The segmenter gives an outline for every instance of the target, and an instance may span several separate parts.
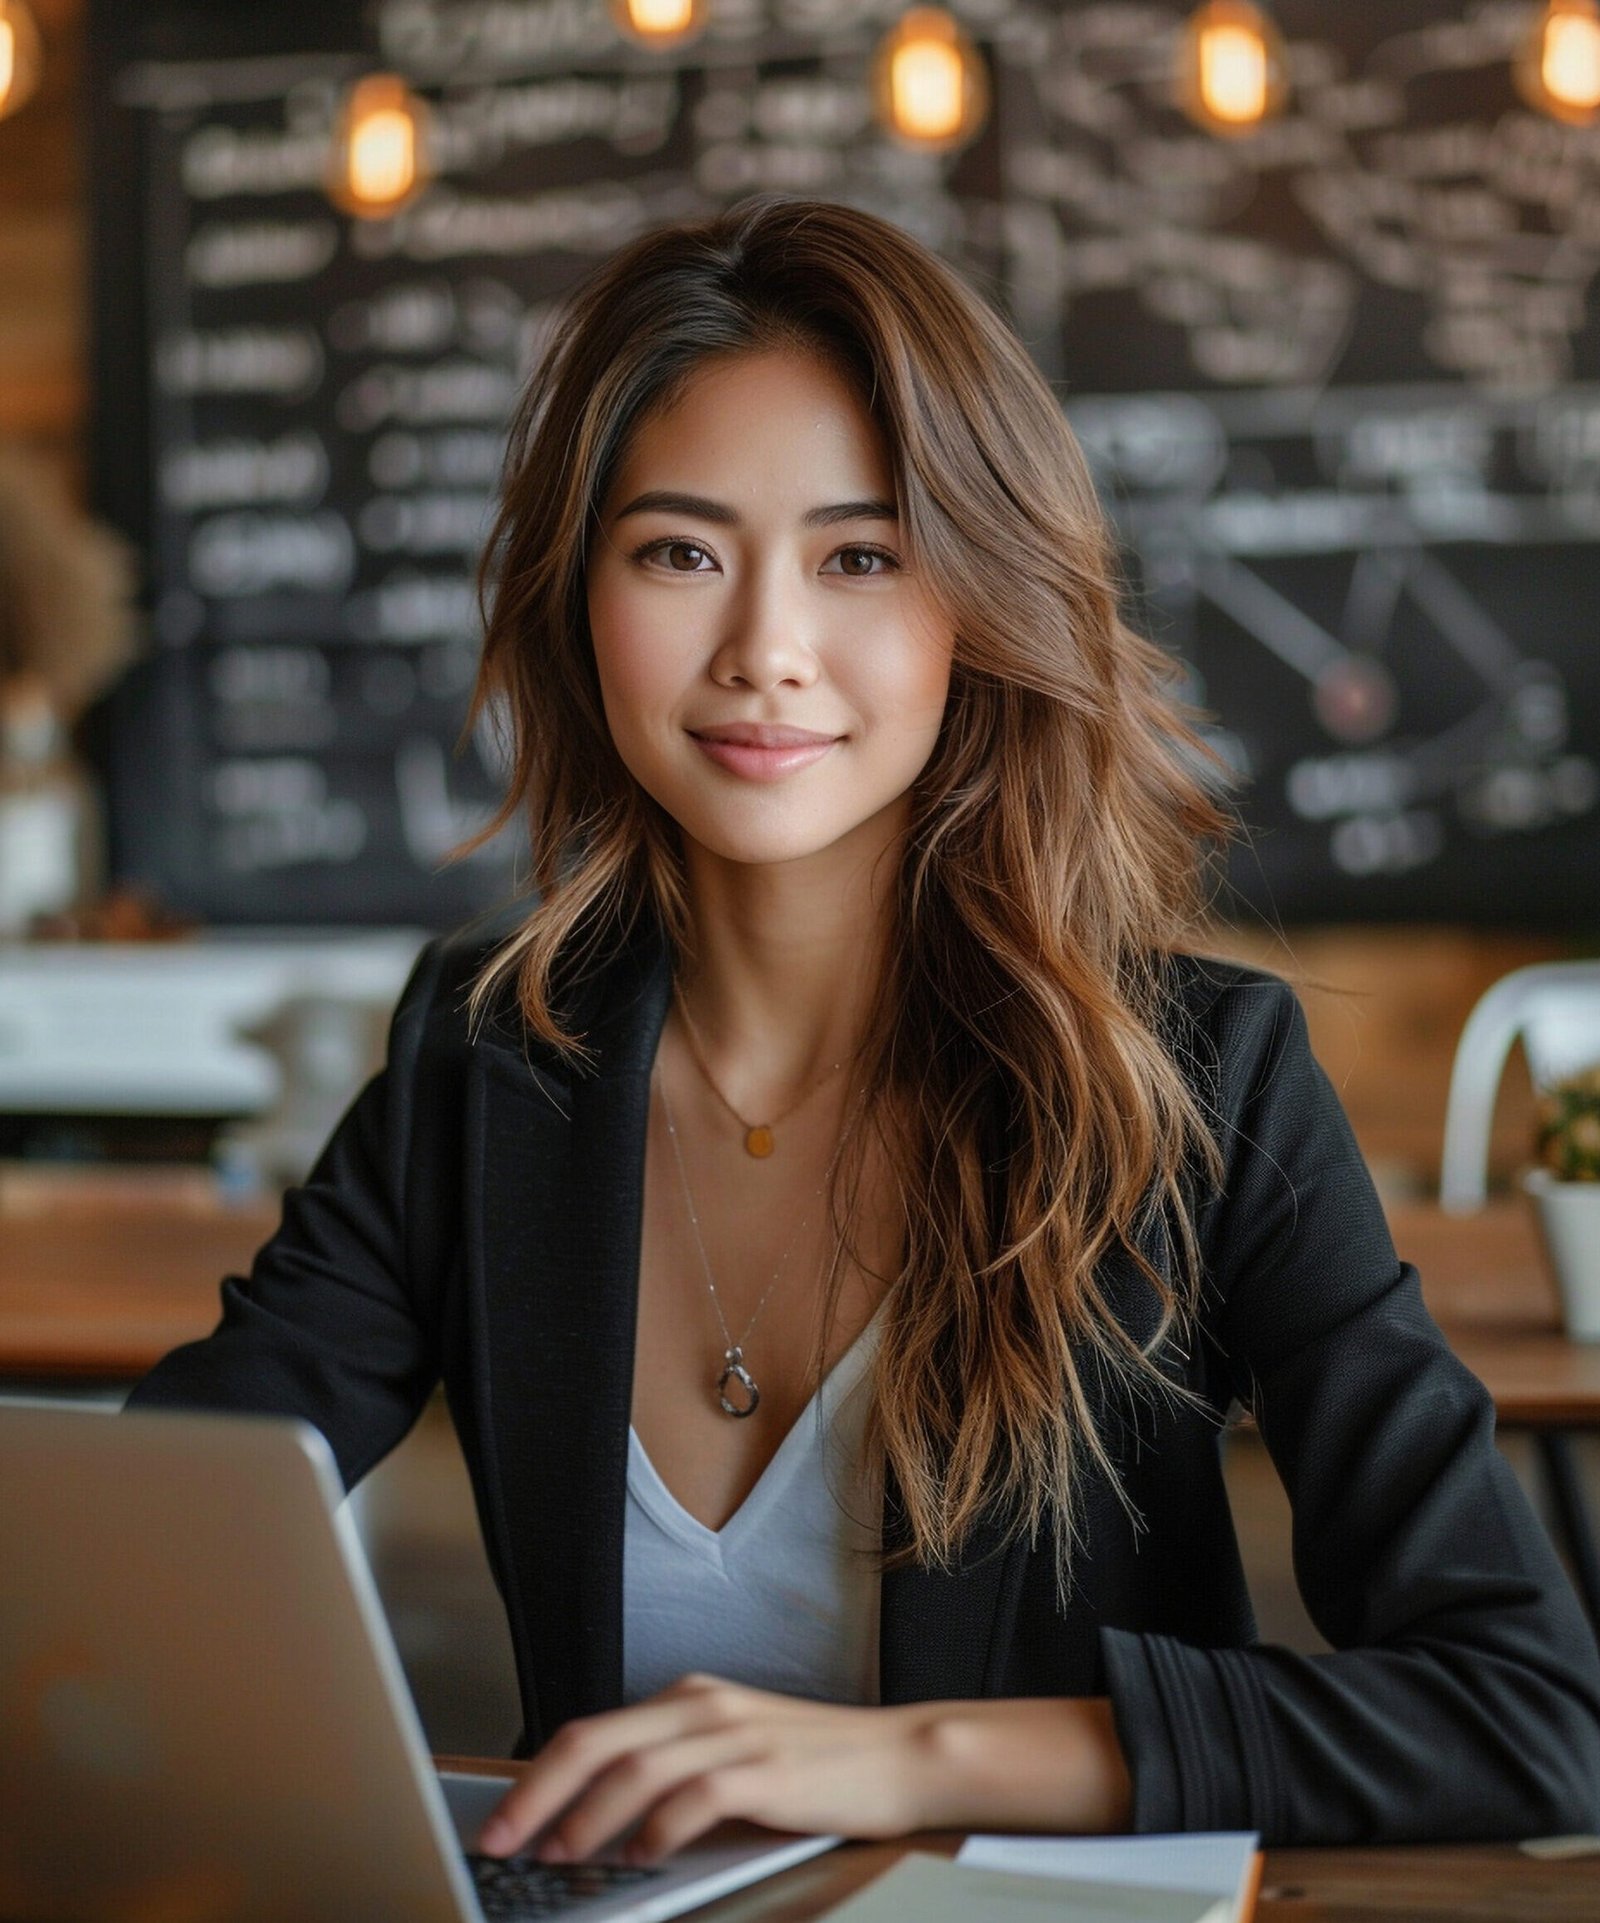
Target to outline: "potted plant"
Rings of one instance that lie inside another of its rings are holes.
[[[1537,1165],[1525,1176],[1525,1186],[1533,1199],[1560,1294],[1568,1333],[1577,1340],[1600,1341],[1600,1068],[1599,1064],[1556,1081],[1540,1094]]]

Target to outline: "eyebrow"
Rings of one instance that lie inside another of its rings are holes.
[[[741,516],[731,507],[704,497],[665,490],[651,490],[637,496],[618,511],[613,518],[619,520],[632,515],[649,512],[666,512],[686,514],[721,526],[738,526]],[[857,520],[877,520],[898,521],[898,512],[894,503],[878,499],[864,499],[820,506],[809,510],[801,517],[806,527],[824,527]]]

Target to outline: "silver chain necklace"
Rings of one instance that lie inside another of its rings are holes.
[[[658,1072],[655,1077],[691,1226],[708,1290],[725,1346],[723,1365],[714,1382],[719,1407],[731,1418],[744,1419],[756,1413],[762,1394],[745,1362],[743,1348],[809,1222],[816,1201],[828,1187],[859,1115],[865,1090],[860,1091],[818,1187],[807,1206],[806,1213],[786,1245],[757,1304],[736,1342],[728,1326],[708,1256],[663,1075]],[[744,1400],[731,1400],[728,1390],[735,1385]]]

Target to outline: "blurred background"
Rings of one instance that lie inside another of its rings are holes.
[[[420,941],[511,894],[517,853],[507,836],[454,865],[446,856],[491,813],[502,770],[491,720],[463,737],[478,634],[473,582],[512,404],[560,297],[591,264],[638,231],[766,188],[847,200],[898,221],[960,266],[1012,317],[1060,394],[1124,540],[1131,617],[1168,647],[1229,768],[1248,824],[1218,903],[1217,946],[1291,975],[1385,1197],[1401,1212],[1435,1196],[1457,1039],[1478,997],[1511,969],[1600,954],[1600,316],[1600,19],[1592,2],[968,0],[950,12],[865,0],[0,0],[0,1381],[15,1392],[108,1394],[213,1310],[216,1275],[243,1262],[382,1046],[384,1020]],[[508,1666],[440,1410],[363,1498],[381,1580],[437,1747],[501,1749],[515,1730]],[[1255,1518],[1266,1626],[1300,1637],[1271,1490],[1246,1437],[1235,1450]],[[1483,1175],[1494,1199],[1533,1156],[1535,1091],[1516,1054],[1493,1108]]]

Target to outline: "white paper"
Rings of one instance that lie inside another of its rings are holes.
[[[964,1865],[1017,1873],[1156,1888],[1204,1892],[1236,1903],[1244,1886],[1248,1864],[1260,1845],[1254,1832],[1197,1832],[1180,1834],[1081,1838],[1050,1836],[975,1835],[968,1838],[955,1860]]]
[[[1074,1880],[1064,1883],[1054,1877],[993,1871],[913,1852],[901,1858],[892,1868],[827,1915],[829,1923],[1218,1923],[1233,1908],[1230,1900],[1203,1893]]]

